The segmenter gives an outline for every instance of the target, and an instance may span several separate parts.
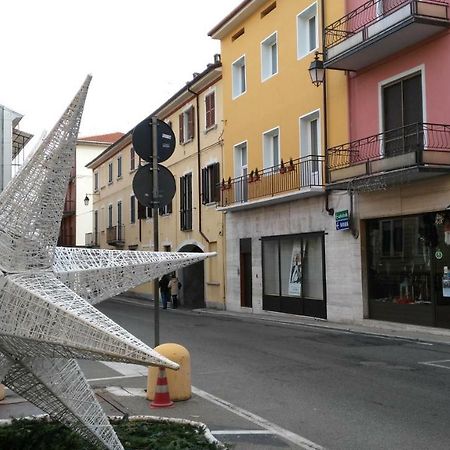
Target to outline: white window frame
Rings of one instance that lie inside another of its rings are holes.
[[[192,109],[193,114],[193,118],[194,122],[196,120],[195,113],[195,108],[193,104],[190,104],[184,108],[181,113],[183,122],[183,135],[182,137],[183,139],[181,143],[184,145],[193,141],[194,137],[193,137],[189,136],[189,113]],[[195,137],[195,130],[194,131],[194,135]],[[195,128],[195,124],[194,127]]]
[[[317,1],[309,6],[297,15],[296,24],[297,22],[297,59],[301,59],[309,55],[317,50],[319,46],[319,19]],[[315,47],[311,50],[310,39],[310,30],[309,25],[312,17],[315,17]]]
[[[242,179],[236,184],[235,189],[235,201],[247,201],[248,195],[248,186],[247,182],[248,168],[248,141],[246,140],[233,145],[233,151],[234,165],[235,177],[242,177]],[[246,163],[242,164],[242,151],[245,146],[246,159]],[[238,162],[238,153],[239,155],[239,165]]]
[[[266,131],[262,135],[262,142],[263,154],[264,168],[280,165],[281,161],[281,156],[280,133],[280,127],[278,126]],[[278,144],[277,155],[275,155],[275,151],[273,143],[276,135],[278,138]]]
[[[278,66],[279,68],[278,59],[278,35],[277,31],[276,31],[263,40],[260,45],[261,49],[261,79],[263,82],[274,76],[278,74]],[[276,53],[276,60],[274,65],[273,58],[273,50],[274,46]]]
[[[317,134],[316,138],[317,144],[317,156],[322,155],[321,147],[322,135],[321,137],[322,130],[320,109],[317,109],[304,115],[299,118],[300,142],[300,155],[302,159],[301,162],[307,161],[308,159],[312,160],[311,156],[315,156],[311,151],[312,142],[311,131],[311,122],[317,119]],[[311,164],[312,176],[317,184],[322,180],[322,166],[318,161],[316,165],[313,161]]]
[[[232,98],[235,99],[243,95],[247,92],[247,77],[246,58],[245,54],[236,59],[232,64]],[[244,87],[243,89],[242,82],[242,67],[243,69]]]

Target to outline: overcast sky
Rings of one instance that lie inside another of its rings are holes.
[[[21,129],[37,135],[44,130],[50,130],[89,73],[93,75],[81,126],[80,137],[119,131],[126,132],[191,80],[193,72],[202,72],[220,49],[219,43],[207,36],[208,32],[241,2],[240,0],[26,0],[0,2],[2,41],[0,77],[0,103],[24,116],[20,124]]]

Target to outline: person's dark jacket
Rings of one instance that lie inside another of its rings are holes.
[[[163,275],[163,276],[159,281],[159,286],[162,292],[168,292],[169,290],[168,283],[169,285],[170,277],[167,275]]]

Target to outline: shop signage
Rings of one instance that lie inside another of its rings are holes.
[[[337,211],[335,214],[336,226],[336,230],[340,231],[341,230],[349,230],[349,215],[348,210],[344,210],[340,211]]]

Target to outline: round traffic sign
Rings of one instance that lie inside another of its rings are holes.
[[[153,144],[151,118],[147,118],[136,126],[133,131],[132,138],[132,143],[135,151],[145,161],[150,162],[153,157]],[[166,123],[159,119],[157,119],[157,156],[158,162],[162,162],[168,159],[173,154],[176,143],[175,136],[170,126]]]
[[[132,185],[134,193],[139,202],[142,205],[146,207],[154,207],[153,190],[153,169],[152,164],[147,164],[140,167],[134,176]],[[159,195],[157,207],[161,208],[169,204],[172,200],[175,194],[176,188],[175,180],[173,174],[165,167],[161,165],[158,165],[158,183]]]

